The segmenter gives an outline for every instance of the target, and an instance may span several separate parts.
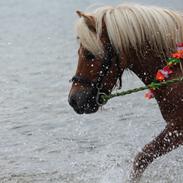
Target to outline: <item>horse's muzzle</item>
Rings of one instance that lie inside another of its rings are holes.
[[[99,106],[96,101],[96,97],[93,93],[92,90],[87,90],[89,91],[82,91],[69,95],[68,101],[69,103],[78,114],[82,114],[84,113],[88,114],[97,112],[99,107]]]

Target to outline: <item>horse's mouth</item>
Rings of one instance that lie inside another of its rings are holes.
[[[89,114],[97,112],[100,106],[102,106],[106,104],[106,102],[103,102],[102,96],[106,95],[110,92],[108,91],[102,91],[97,93],[97,90],[89,89],[91,90],[86,90],[81,92],[77,92],[73,94],[69,95],[68,101],[69,103],[72,107],[76,113],[81,114]]]
[[[75,107],[72,106],[75,112],[79,114],[89,114],[97,112],[99,107],[97,104],[93,105],[89,104],[85,104],[87,105],[84,105],[80,107],[76,106],[78,107],[75,106]]]
[[[68,103],[69,101],[69,103],[72,107],[76,113],[81,114],[89,114],[94,113],[98,111],[99,106],[96,101],[96,96],[92,95],[85,95],[87,94],[83,95],[82,93],[78,93],[74,95],[70,95],[69,98]]]

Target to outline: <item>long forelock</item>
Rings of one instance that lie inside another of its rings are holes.
[[[103,47],[102,43],[97,35],[97,33],[92,32],[88,27],[85,22],[84,19],[85,18],[80,18],[76,25],[77,36],[79,39],[79,40],[83,47],[84,47],[95,55],[99,55],[100,56],[104,54],[103,51]]]
[[[176,43],[183,42],[183,16],[181,13],[167,9],[157,7],[137,5],[127,4],[122,4],[115,7],[104,7],[97,9],[94,13],[90,14],[95,18],[96,22],[96,33],[90,31],[83,18],[80,18],[77,23],[76,26],[77,35],[80,39],[81,44],[87,49],[96,55],[103,55],[104,53],[103,46],[100,40],[100,36],[102,31],[102,23],[105,23],[109,39],[111,43],[114,47],[117,52],[126,51],[124,52],[129,53],[131,47],[136,50],[143,50],[144,44],[148,42],[152,49],[156,50],[160,52],[168,53],[176,49]]]

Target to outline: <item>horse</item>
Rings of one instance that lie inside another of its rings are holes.
[[[88,114],[97,112],[101,104],[101,93],[109,95],[118,82],[121,87],[121,78],[124,70],[130,70],[136,74],[144,84],[148,86],[153,81],[157,71],[165,65],[168,57],[177,50],[177,43],[183,42],[183,15],[177,11],[165,8],[126,3],[114,6],[108,6],[100,7],[92,12],[88,13],[77,11],[79,18],[76,24],[76,37],[80,44],[78,52],[79,58],[76,73],[72,80],[72,84],[68,98],[68,102],[78,114]],[[164,130],[150,142],[144,146],[140,152],[136,156],[133,163],[131,174],[131,180],[139,180],[147,167],[157,158],[169,152],[183,144],[183,83],[179,82],[165,86],[154,91],[154,96],[166,124]],[[168,80],[178,77],[182,77],[183,73],[181,63],[173,67],[174,73],[169,76]]]

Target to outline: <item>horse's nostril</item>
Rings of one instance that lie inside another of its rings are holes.
[[[77,107],[77,103],[76,100],[74,96],[70,96],[69,99],[69,103],[72,107],[76,108],[74,107]]]
[[[69,95],[68,101],[69,103],[75,111],[76,113],[80,114],[87,113],[87,114],[95,112],[98,110],[98,104],[96,103],[95,96],[94,98],[92,94],[89,94],[89,91],[85,91],[87,92],[78,92],[71,95]]]
[[[78,114],[83,114],[84,112],[83,107],[80,107],[77,101],[78,98],[74,95],[73,95],[69,97],[68,101],[69,103]]]

